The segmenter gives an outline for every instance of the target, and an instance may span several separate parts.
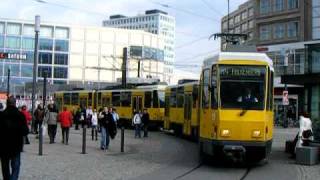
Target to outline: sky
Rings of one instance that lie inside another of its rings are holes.
[[[227,0],[0,0],[0,17],[3,18],[33,20],[35,15],[40,15],[43,22],[56,22],[62,24],[69,24],[97,26],[102,26],[102,21],[109,18],[113,14],[122,14],[128,16],[134,16],[138,14],[144,14],[145,10],[152,9],[159,9],[167,12],[176,19],[176,46],[175,51],[176,55],[175,62],[175,68],[184,71],[199,73],[203,59],[217,52],[220,47],[220,40],[209,39],[210,35],[220,32],[221,20],[222,16],[227,14]],[[247,0],[230,0],[230,12],[234,10],[241,4]],[[161,6],[162,3],[167,6]]]

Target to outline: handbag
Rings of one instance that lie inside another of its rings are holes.
[[[311,130],[309,129],[302,132],[302,137],[306,139],[311,138],[309,137],[313,136],[313,134]]]

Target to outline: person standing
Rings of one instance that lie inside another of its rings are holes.
[[[117,127],[119,119],[119,117],[118,113],[117,113],[115,108],[112,108],[112,113],[113,117],[116,127]]]
[[[24,116],[26,120],[27,125],[29,129],[30,130],[29,126],[31,122],[32,118],[31,114],[28,112],[27,107],[26,105],[23,105],[21,109],[21,112]],[[24,138],[24,143],[26,144],[30,144],[30,142],[27,134]]]
[[[108,121],[107,116],[108,112],[108,108],[106,107],[105,107],[103,112],[101,113],[100,117],[101,121],[100,119],[101,127],[101,137],[100,146],[101,150],[104,150],[108,149],[109,141],[109,135],[107,131]]]
[[[94,109],[91,120],[91,126],[92,130],[91,133],[92,137],[92,141],[94,140],[94,136],[96,141],[98,140],[98,132],[97,128],[98,124],[98,116],[97,111],[98,110]]]
[[[140,111],[136,112],[133,118],[132,123],[135,129],[135,138],[139,137],[140,139],[141,137],[141,122],[142,124],[141,117],[141,111],[139,110]]]
[[[80,116],[80,120],[82,128],[84,128],[84,127],[86,124],[86,108],[82,105],[80,105],[80,111],[81,115]]]
[[[92,108],[90,105],[86,111],[86,123],[88,127],[91,127],[91,121],[93,113]]]
[[[39,104],[37,107],[37,108],[34,113],[35,121],[35,133],[38,134],[38,131],[42,125],[42,123],[44,116],[44,110],[42,106],[42,105]]]
[[[70,111],[69,112],[65,106],[63,109],[63,110],[64,111],[59,114],[59,122],[61,123],[62,135],[62,143],[66,145],[68,145],[69,135],[69,130],[72,125],[72,115]]]
[[[143,114],[141,119],[142,119],[144,133],[144,137],[148,137],[148,128],[150,119],[149,116],[149,112],[148,114],[147,109],[144,109]]]
[[[48,107],[48,113],[46,113],[45,120],[48,125],[48,135],[50,140],[50,144],[56,143],[55,142],[55,138],[57,130],[58,113],[58,112],[54,106],[53,104],[49,104]]]
[[[7,105],[6,109],[2,112],[0,112],[0,145],[1,143],[0,154],[2,171],[3,179],[6,180],[17,180],[19,176],[21,160],[21,154],[23,147],[23,137],[29,133],[29,129],[26,122],[24,115],[20,112],[16,106],[16,102],[15,98],[11,96],[7,101]],[[10,170],[10,164],[11,166],[11,173]]]
[[[74,120],[75,126],[75,130],[79,130],[79,126],[81,115],[81,108],[80,107],[76,109],[74,113]]]

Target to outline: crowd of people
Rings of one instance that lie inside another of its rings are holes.
[[[105,151],[109,149],[110,139],[114,139],[117,133],[117,129],[120,125],[119,120],[119,116],[115,108],[110,107],[100,108],[98,111],[90,106],[87,108],[81,105],[80,107],[71,112],[65,106],[60,113],[55,104],[48,104],[46,108],[39,104],[33,113],[34,121],[30,112],[25,105],[17,107],[15,97],[9,97],[7,101],[7,105],[5,109],[0,107],[0,145],[1,143],[0,153],[2,172],[4,180],[15,180],[19,177],[21,153],[23,149],[24,144],[30,144],[28,136],[29,132],[36,134],[36,138],[38,138],[41,127],[43,135],[48,134],[50,144],[56,143],[56,135],[59,122],[60,124],[62,135],[61,143],[68,145],[70,128],[74,125],[75,130],[79,130],[79,126],[91,128],[91,133],[92,141],[98,141],[98,133],[101,132],[100,141],[100,148]],[[135,138],[141,138],[141,130],[143,127],[144,137],[148,137],[149,114],[145,108],[142,114],[141,111],[134,111],[134,115],[132,121],[135,131]]]

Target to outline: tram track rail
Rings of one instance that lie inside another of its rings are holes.
[[[182,178],[190,174],[200,168],[203,164],[204,163],[199,163],[198,165],[186,172],[174,178],[173,179],[173,180],[177,180]]]

